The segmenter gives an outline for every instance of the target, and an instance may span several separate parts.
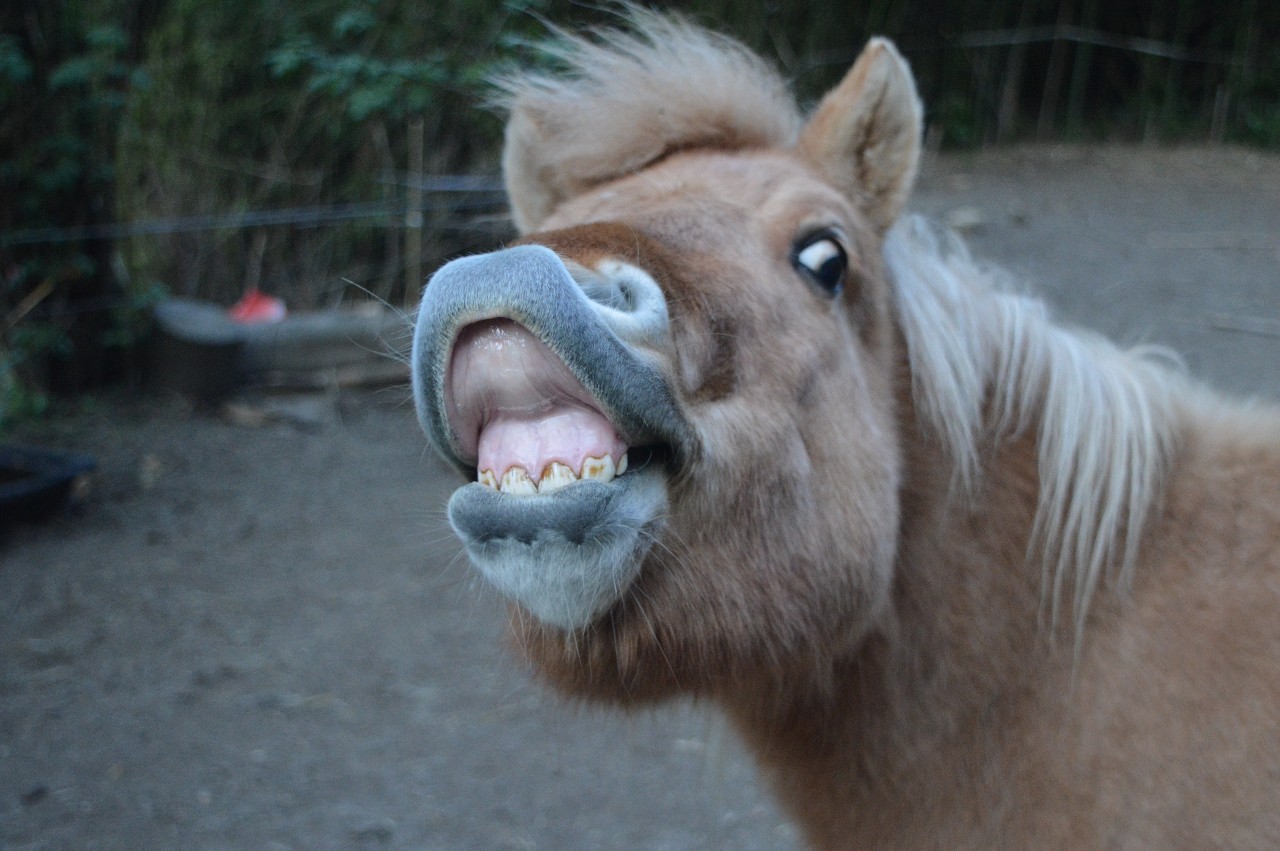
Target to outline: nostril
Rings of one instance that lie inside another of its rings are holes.
[[[612,279],[589,270],[571,270],[571,275],[588,299],[600,305],[622,312],[634,312],[637,308],[635,293],[625,280]]]
[[[665,297],[657,282],[642,270],[619,261],[605,259],[595,269],[574,262],[562,260],[564,267],[582,294],[586,296],[595,311],[613,332],[633,345],[649,346],[662,344],[668,329],[668,316]]]

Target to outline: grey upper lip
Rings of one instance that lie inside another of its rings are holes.
[[[434,448],[466,477],[474,474],[474,460],[468,462],[450,425],[444,405],[445,387],[453,347],[460,331],[468,325],[489,319],[508,318],[524,326],[557,354],[594,397],[629,446],[665,444],[680,458],[691,445],[691,431],[658,366],[623,342],[603,318],[604,309],[587,296],[555,253],[541,245],[523,245],[491,253],[454,260],[436,272],[425,289],[417,321],[412,354],[412,375],[417,416]]]

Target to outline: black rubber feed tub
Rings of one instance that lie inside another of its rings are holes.
[[[81,479],[93,471],[96,465],[95,459],[88,455],[40,448],[0,445],[0,527],[16,522],[44,519],[60,508]]]

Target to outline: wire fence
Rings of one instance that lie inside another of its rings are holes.
[[[1056,25],[1015,29],[1001,29],[967,33],[956,38],[954,45],[963,48],[986,48],[1057,42],[1078,44],[1117,49],[1143,55],[1173,60],[1225,66],[1243,66],[1247,61],[1239,55],[1222,51],[1196,51],[1173,43],[1147,38],[1116,35],[1094,29],[1071,25]]]
[[[420,227],[423,213],[487,210],[505,205],[505,191],[499,178],[482,175],[455,175],[425,176],[418,179],[407,176],[385,183],[451,196],[430,198],[413,207],[402,200],[293,207],[207,215],[183,216],[71,227],[45,227],[12,230],[0,239],[10,246],[65,243],[92,240],[117,240],[135,237],[278,226],[309,228],[357,220],[378,220],[389,226]]]

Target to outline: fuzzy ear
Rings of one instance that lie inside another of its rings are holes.
[[[860,205],[872,224],[884,234],[903,210],[914,180],[919,160],[922,125],[922,109],[909,68],[893,44],[884,38],[872,39],[839,85],[827,94],[805,126],[798,143],[799,152]]]
[[[516,103],[513,108],[506,126],[502,168],[514,223],[521,235],[534,230],[556,205],[570,194],[569,187],[560,185],[553,163],[539,160],[538,152],[554,149],[550,139],[551,134],[545,126],[549,116],[540,116]]]

